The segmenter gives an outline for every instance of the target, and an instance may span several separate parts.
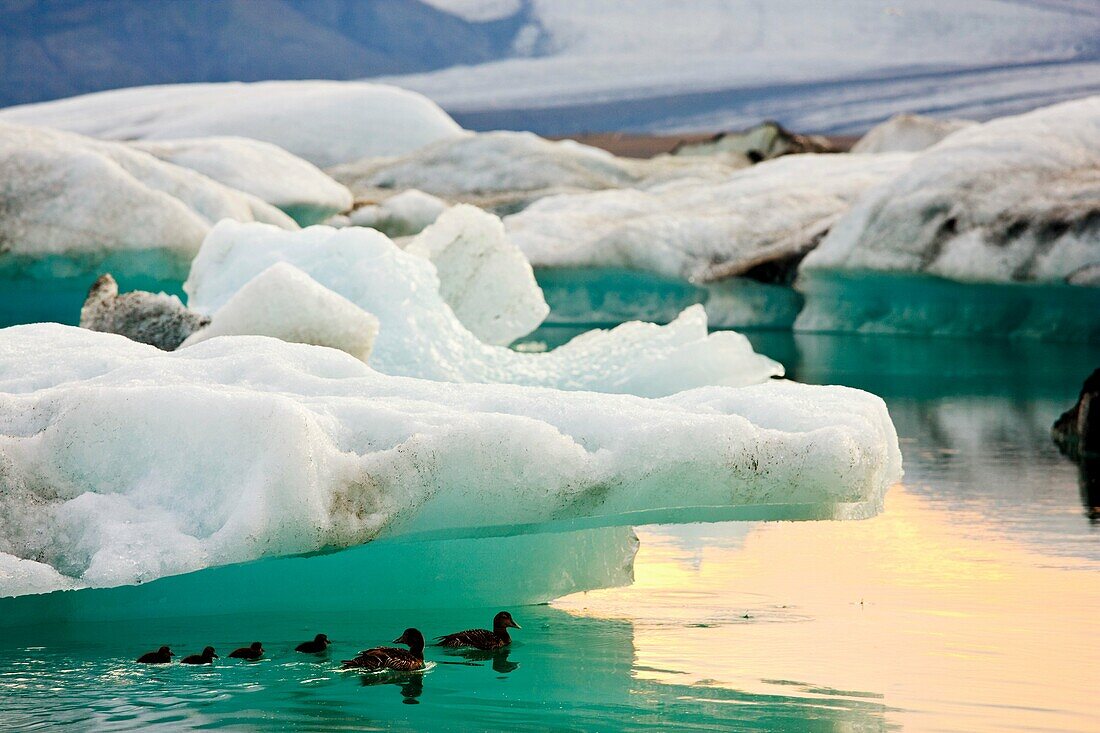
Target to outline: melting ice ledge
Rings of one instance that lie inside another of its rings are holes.
[[[453,384],[382,375],[344,352],[261,337],[223,336],[171,354],[114,336],[49,323],[0,330],[0,596],[132,584],[233,563],[350,547],[389,537],[506,535],[539,529],[727,518],[777,519],[862,517],[879,511],[885,490],[902,475],[896,434],[882,400],[851,388],[807,386],[777,379],[749,387],[705,387],[660,399],[494,384]]]

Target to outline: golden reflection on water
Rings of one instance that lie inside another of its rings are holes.
[[[1052,559],[957,512],[947,513],[898,485],[889,494],[885,513],[869,521],[780,523],[711,526],[705,542],[686,541],[676,528],[642,527],[633,586],[566,596],[553,605],[578,615],[629,620],[633,626],[635,677],[676,684],[699,683],[757,693],[855,696],[881,698],[887,721],[915,730],[1100,730],[1100,708],[1096,695],[1100,681],[1100,573],[1094,562],[1062,558]]]

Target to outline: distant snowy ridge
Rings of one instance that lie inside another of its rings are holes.
[[[593,3],[582,0],[532,0],[529,12],[540,36],[540,54],[384,79],[426,94],[454,113],[485,112],[485,118],[470,117],[490,125],[494,110],[555,108],[684,95],[677,108],[662,120],[655,109],[622,107],[617,126],[612,114],[583,129],[663,128],[728,129],[737,125],[729,119],[719,125],[720,116],[738,114],[750,124],[774,116],[791,125],[801,121],[774,113],[782,99],[768,101],[767,88],[818,82],[848,81],[813,106],[832,109],[831,125],[810,126],[813,131],[844,123],[846,104],[858,105],[878,92],[859,88],[860,81],[897,77],[896,89],[905,90],[904,75],[931,74],[923,84],[951,88],[953,71],[1020,66],[1021,91],[1038,95],[1043,84],[1028,81],[1032,65],[1100,61],[1100,15],[1093,4],[1025,2],[986,0],[950,5],[934,0],[910,0],[892,5],[873,0],[845,0],[817,5],[793,0],[705,0],[689,3],[649,0],[627,3]],[[740,89],[740,96],[712,106],[704,99],[689,99],[688,94]],[[976,103],[996,103],[1001,93],[974,86],[962,92]],[[1059,79],[1053,70],[1044,78],[1048,93],[1062,86],[1062,95],[1072,94],[1072,79]],[[922,109],[914,88],[894,97],[894,107],[880,117],[907,110],[907,95]],[[1079,72],[1076,85],[1098,84],[1095,67]],[[709,107],[715,118],[707,125],[702,116]],[[584,125],[580,108],[571,124]],[[531,128],[544,133],[565,131]]]

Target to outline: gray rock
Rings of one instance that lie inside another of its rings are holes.
[[[209,324],[210,319],[189,309],[176,297],[161,293],[134,291],[119,295],[117,281],[109,274],[103,274],[93,284],[81,309],[80,326],[90,330],[117,334],[168,351],[174,350],[193,332]]]

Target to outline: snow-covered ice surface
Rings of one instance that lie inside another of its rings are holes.
[[[868,191],[803,262],[801,273],[823,270],[860,270],[923,273],[961,281],[1012,282],[1064,282],[1079,270],[1100,263],[1100,95],[962,129],[917,156],[904,172]]]
[[[552,387],[562,389],[628,393],[656,397],[703,385],[746,386],[783,373],[781,365],[753,351],[747,339],[733,332],[707,333],[707,318],[701,306],[690,308],[668,326],[634,322],[608,331],[591,331],[548,353],[521,353],[483,342],[462,324],[440,293],[440,279],[430,260],[404,251],[378,231],[357,227],[337,229],[317,225],[291,234],[265,225],[244,225],[225,220],[212,230],[195,260],[185,286],[189,307],[208,314],[215,313],[252,278],[277,262],[287,262],[379,319],[380,326],[370,363],[382,373],[456,382],[507,383]]]
[[[208,137],[176,140],[136,141],[131,145],[170,163],[194,170],[229,187],[252,194],[286,212],[302,225],[314,224],[332,215],[348,210],[352,204],[351,193],[312,164],[270,143],[238,137]]]
[[[154,253],[178,273],[186,270],[186,262],[195,254],[212,224],[222,219],[269,222],[285,228],[297,228],[291,217],[256,197],[234,190],[191,170],[169,164],[124,144],[97,140],[72,133],[0,122],[0,272],[11,277],[35,268],[36,262],[59,260],[63,274],[70,275],[73,270],[93,272],[101,261],[118,254]],[[48,267],[37,276],[48,277],[52,269]]]
[[[667,156],[646,160],[619,157],[602,150],[569,140],[552,141],[527,132],[500,131],[473,134],[436,143],[402,157],[390,158],[368,158],[332,168],[328,171],[358,196],[371,197],[379,191],[416,189],[453,201],[472,203],[503,215],[521,209],[530,202],[551,194],[625,187],[646,187],[683,177],[718,179],[749,163],[741,156],[702,158],[682,158]]]
[[[881,399],[857,390],[773,381],[747,388],[704,388],[657,400],[499,385],[460,385],[385,376],[340,351],[259,337],[222,337],[171,353],[114,336],[49,323],[0,330],[0,567],[0,597],[67,588],[131,584],[218,565],[362,544],[377,538],[426,533],[513,533],[526,526],[582,519],[598,524],[628,524],[673,516],[708,518],[713,511],[760,519],[867,516],[880,509],[884,491],[902,475],[896,433]]]
[[[871,129],[853,145],[850,152],[859,154],[895,152],[917,152],[927,149],[955,131],[975,124],[972,120],[942,119],[910,114],[899,114]]]
[[[812,248],[837,217],[846,211],[863,191],[902,172],[911,159],[905,154],[866,156],[805,154],[780,158],[740,170],[718,182],[687,179],[644,190],[627,189],[548,197],[505,219],[508,236],[521,248],[535,267],[625,267],[701,282],[742,274],[757,265],[802,254]]]
[[[281,262],[273,265],[251,279],[214,313],[208,326],[191,334],[180,346],[185,347],[219,336],[230,335],[256,335],[273,337],[289,342],[331,347],[345,352],[364,362],[368,361],[379,327],[378,319],[336,293],[326,288],[292,265]]]
[[[938,0],[914,0],[888,5],[872,0],[840,0],[810,5],[800,0],[705,0],[689,3],[655,0],[627,3],[593,3],[582,0],[534,0],[524,10],[532,20],[517,38],[516,58],[390,78],[394,83],[421,91],[455,112],[493,113],[502,110],[557,110],[541,115],[549,126],[567,115],[572,129],[661,128],[736,129],[773,117],[799,129],[816,131],[872,124],[902,110],[956,109],[948,114],[983,117],[1029,108],[1097,89],[1096,37],[1100,37],[1100,17],[1092,0],[1051,3],[1044,0],[978,0],[946,6]],[[807,105],[805,87],[817,83],[830,87]],[[639,105],[624,104],[601,118],[600,111],[636,99]],[[729,97],[710,102],[705,95],[724,93]],[[868,104],[883,107],[871,116]],[[790,95],[772,94],[790,86]]]
[[[448,210],[404,248],[408,252],[429,259],[437,269],[440,285],[439,292],[461,323],[483,342],[506,346],[537,328],[549,314],[549,308],[537,283],[530,263],[516,245],[506,236],[503,224],[498,217],[469,205],[461,204]]]
[[[164,85],[113,90],[44,103],[18,106],[0,110],[0,120],[66,129],[95,137],[120,140],[154,140],[233,136],[269,142],[322,168],[371,156],[401,155],[434,141],[464,135],[460,127],[432,101],[416,93],[386,85],[358,82],[326,81],[267,81]]]

